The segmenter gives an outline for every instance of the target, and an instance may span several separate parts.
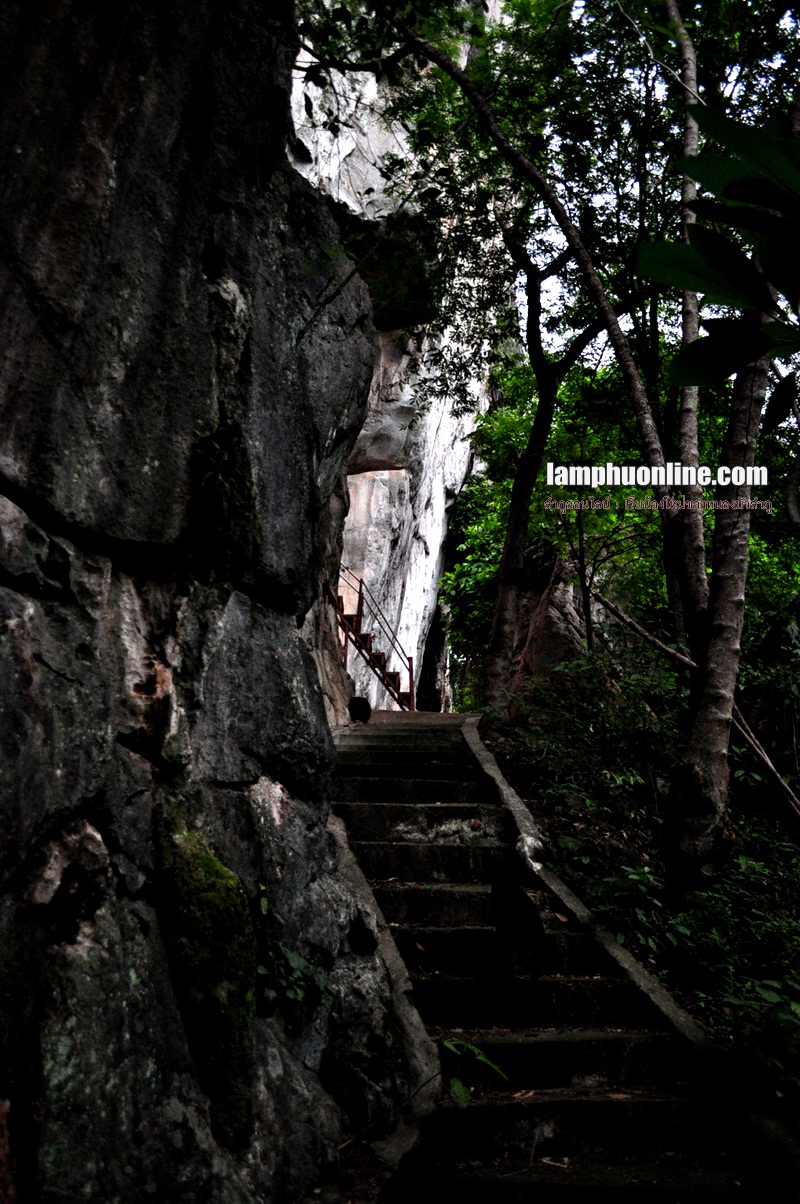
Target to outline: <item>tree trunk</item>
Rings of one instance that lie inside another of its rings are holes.
[[[701,663],[704,653],[703,644],[708,596],[703,518],[701,510],[683,509],[671,518],[665,537],[669,550],[666,557],[676,562],[682,605],[684,630],[693,659]],[[667,12],[677,39],[682,64],[681,76],[685,91],[683,153],[685,157],[697,156],[699,144],[699,128],[692,111],[698,101],[697,63],[693,44],[684,26],[675,0],[665,0]],[[683,386],[681,390],[678,439],[681,464],[695,467],[699,465],[698,419],[698,386]],[[699,334],[699,311],[697,294],[686,290],[682,295],[682,344],[686,346],[696,340]],[[689,242],[688,228],[697,220],[691,206],[697,195],[695,182],[686,175],[682,180],[683,241]],[[702,486],[684,486],[684,499],[697,503],[702,499]]]
[[[718,502],[730,508],[716,510],[713,546],[713,571],[699,700],[684,755],[673,785],[665,837],[668,871],[673,889],[680,892],[694,885],[703,866],[718,866],[725,856],[732,838],[726,808],[729,773],[728,752],[735,689],[738,676],[749,546],[750,510],[734,508],[750,501],[749,485],[729,486],[719,489]],[[761,359],[739,374],[735,386],[731,417],[722,450],[721,464],[728,466],[753,466],[760,416],[766,394],[768,361]]]
[[[511,493],[507,531],[497,579],[498,590],[490,639],[484,659],[483,672],[485,701],[496,706],[507,689],[513,675],[524,568],[524,555],[526,550],[531,499],[543,458],[552,425],[556,399],[554,390],[540,396],[528,443],[519,462]]]
[[[524,700],[528,694],[532,680],[546,678],[559,666],[580,657],[584,651],[583,625],[574,605],[573,592],[568,580],[569,576],[567,565],[559,557],[555,563],[549,583],[531,616],[526,642],[521,654],[519,668],[511,684],[511,693],[519,700]]]
[[[484,698],[489,705],[498,705],[507,691],[515,670],[524,579],[524,560],[527,543],[531,500],[552,427],[559,383],[563,376],[545,354],[541,334],[541,282],[564,261],[563,255],[541,272],[525,248],[504,228],[503,240],[515,266],[525,274],[527,307],[526,344],[529,361],[537,382],[538,404],[527,445],[518,463],[511,494],[506,535],[497,578],[497,594],[490,638],[483,662]],[[561,365],[570,365],[569,357],[565,357]],[[576,348],[582,343],[580,338],[573,343]]]

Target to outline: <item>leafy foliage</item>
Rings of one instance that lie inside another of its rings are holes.
[[[717,228],[689,227],[690,244],[654,243],[641,248],[638,267],[646,276],[671,286],[705,293],[705,301],[745,310],[743,317],[707,319],[704,323],[710,334],[683,349],[673,365],[672,378],[678,383],[707,383],[728,374],[763,355],[788,360],[800,350],[800,236],[797,219],[800,214],[800,142],[743,125],[711,109],[696,106],[696,116],[701,128],[728,152],[728,156],[707,153],[681,162],[680,169],[718,199],[702,196],[693,206],[698,215],[712,221]],[[724,226],[754,249],[755,257],[746,255],[735,238],[720,232]],[[778,302],[778,293],[784,297],[789,310]]]
[[[764,799],[764,781],[753,783],[760,769],[746,748],[736,749],[733,808],[737,829],[735,852],[725,873],[707,878],[704,886],[678,905],[667,895],[658,852],[658,833],[666,799],[667,778],[678,749],[675,737],[681,683],[670,667],[660,663],[657,654],[620,639],[613,662],[603,655],[559,671],[556,689],[542,684],[528,702],[524,723],[505,733],[495,744],[517,789],[528,801],[560,870],[610,931],[633,948],[722,1037],[737,1044],[738,1056],[779,1073],[785,1086],[800,1091],[800,988],[796,964],[800,927],[800,849],[781,834],[775,818],[753,813],[753,797]]]
[[[502,1069],[493,1062],[479,1046],[463,1038],[448,1038],[441,1041],[443,1049],[455,1056],[457,1066],[465,1065],[465,1070],[460,1070],[460,1076],[454,1075],[448,1077],[448,1091],[451,1098],[458,1107],[468,1107],[471,1101],[470,1089],[463,1080],[469,1076],[469,1065],[487,1066],[498,1078],[508,1081],[508,1077]]]
[[[259,905],[264,922],[259,933],[258,1002],[261,1009],[268,1014],[277,1009],[281,1013],[289,1031],[297,1036],[305,1029],[322,1002],[330,997],[330,977],[321,965],[289,946],[279,936],[282,921],[269,901],[265,887],[261,887]]]

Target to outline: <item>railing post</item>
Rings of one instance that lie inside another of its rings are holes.
[[[371,643],[375,633],[363,631],[365,608],[369,611],[367,618],[371,626],[373,620],[384,637],[388,639],[390,647],[400,659],[400,664],[406,661],[409,677],[408,702],[406,708],[411,711],[416,710],[413,657],[407,657],[366,583],[346,566],[340,565],[340,579],[350,591],[354,591],[357,584],[357,604],[350,623],[345,620],[343,604],[339,612],[340,623],[345,635],[343,665],[346,670],[348,661],[348,641],[352,641],[356,651],[378,678],[391,697],[403,708],[399,695],[403,693],[400,686],[402,672],[391,671],[392,682],[389,681],[388,654],[378,651]]]
[[[359,589],[355,623],[355,634],[360,634],[362,629],[364,598],[363,599],[364,584],[363,579],[359,579]]]

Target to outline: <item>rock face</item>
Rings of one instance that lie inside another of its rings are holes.
[[[410,205],[398,207],[397,199],[387,196],[380,163],[387,154],[406,155],[410,152],[403,130],[384,119],[382,89],[371,76],[343,76],[332,71],[329,89],[297,79],[293,90],[294,152],[297,170],[337,204],[340,224],[357,251],[372,297],[376,327],[375,362],[368,416],[348,464],[349,511],[344,526],[342,561],[367,586],[406,655],[413,658],[417,687],[426,682],[419,702],[429,709],[449,709],[449,690],[443,626],[438,611],[438,583],[444,569],[444,551],[449,512],[471,467],[472,455],[467,436],[472,428],[472,416],[454,414],[448,397],[438,396],[423,405],[416,398],[422,383],[431,383],[420,363],[431,339],[441,342],[449,333],[425,334],[423,324],[435,323],[436,305],[428,283],[428,257],[434,252],[435,232],[425,229]],[[354,653],[347,664],[357,693],[369,698],[373,706],[394,705],[378,680]],[[406,665],[371,623],[376,645],[389,654],[389,666],[403,671],[403,690],[408,688]],[[348,607],[355,597],[344,580],[339,585]],[[328,694],[341,719],[341,705],[334,684]],[[482,387],[475,382],[476,407],[481,404]]]
[[[531,610],[525,642],[520,654],[516,671],[511,687],[511,694],[524,696],[532,678],[546,678],[558,667],[583,655],[585,651],[585,628],[583,620],[575,605],[575,587],[570,581],[569,566],[557,557],[549,581],[541,595],[530,594]]]
[[[470,469],[473,454],[466,436],[473,419],[453,414],[447,397],[438,397],[422,409],[415,405],[414,392],[419,382],[412,366],[413,356],[404,339],[396,333],[377,332],[378,363],[374,377],[368,417],[348,464],[350,507],[344,531],[343,562],[368,585],[403,650],[413,658],[417,688],[426,659],[442,658],[433,674],[435,697],[423,696],[419,701],[426,709],[449,709],[449,691],[443,642],[434,650],[431,634],[437,614],[438,584],[445,567],[444,550],[450,511]],[[386,692],[365,665],[353,658],[352,671],[358,693],[369,697],[373,705],[386,705]],[[376,637],[384,650],[389,651],[385,641]],[[401,668],[399,656],[390,663]]]
[[[89,5],[5,5],[0,13],[0,323],[0,660],[5,681],[0,719],[0,1197],[13,1203],[296,1200],[348,1128],[382,1114],[415,1087],[368,899],[340,874],[338,847],[327,825],[332,747],[314,664],[297,628],[319,589],[320,549],[333,547],[344,466],[364,417],[374,355],[369,296],[344,257],[327,207],[285,162],[289,85],[296,43],[289,3],[248,0]]]

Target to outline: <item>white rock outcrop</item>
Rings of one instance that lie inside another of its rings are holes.
[[[438,600],[438,584],[444,570],[444,552],[450,511],[471,467],[472,454],[468,436],[473,418],[454,415],[447,397],[436,397],[423,408],[414,402],[419,379],[408,366],[416,357],[416,348],[410,353],[402,337],[395,332],[378,332],[376,366],[368,418],[349,461],[350,510],[344,528],[343,563],[366,584],[396,635],[397,641],[413,660],[417,685]],[[351,657],[349,668],[359,693],[369,698],[373,705],[391,705],[377,679],[363,662]],[[447,707],[449,691],[443,667],[436,687]],[[389,654],[389,648],[376,633],[376,643]],[[390,668],[406,667],[390,657]]]
[[[381,165],[388,154],[406,157],[411,153],[404,131],[384,118],[380,88],[374,76],[366,72],[346,76],[334,70],[327,72],[328,86],[322,87],[307,81],[306,70],[313,60],[302,50],[296,65],[292,99],[292,114],[297,142],[290,152],[296,170],[316,188],[367,220],[379,221],[395,210],[398,201],[387,196]]]

